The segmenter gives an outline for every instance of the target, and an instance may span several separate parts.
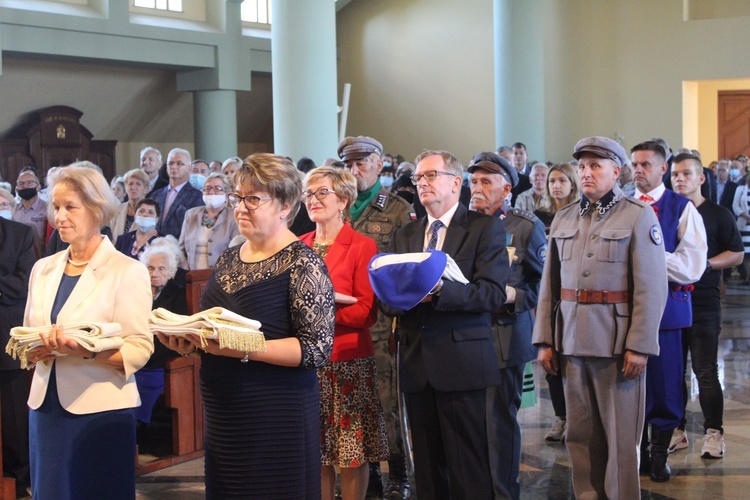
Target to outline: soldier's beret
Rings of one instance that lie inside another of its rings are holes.
[[[627,154],[624,148],[616,141],[606,137],[595,136],[582,139],[574,146],[573,157],[578,160],[585,153],[590,153],[602,158],[610,159],[620,166],[624,165],[627,161]]]
[[[382,155],[383,149],[381,143],[371,137],[363,136],[352,137],[350,136],[341,141],[338,146],[338,156],[344,161],[356,160],[368,157],[373,153]]]

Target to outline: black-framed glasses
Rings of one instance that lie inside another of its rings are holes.
[[[247,196],[240,196],[236,194],[230,194],[228,197],[228,204],[233,208],[237,208],[241,200],[243,202],[246,209],[249,210],[255,210],[257,209],[266,202],[274,199],[270,197],[261,197],[253,195]]]
[[[411,180],[414,185],[418,185],[420,181],[424,178],[429,183],[435,181],[439,174],[454,176],[457,176],[450,172],[441,171],[435,170],[431,170],[421,174],[415,174],[411,176]]]
[[[314,192],[307,190],[302,193],[302,198],[305,203],[309,202],[314,195],[317,200],[322,200],[330,194],[335,194],[335,191],[325,187],[320,187]]]

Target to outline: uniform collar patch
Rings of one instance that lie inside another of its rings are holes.
[[[583,216],[589,212],[593,208],[600,216],[605,214],[621,199],[615,194],[614,190],[611,190],[594,204],[582,194],[579,209],[579,215]]]

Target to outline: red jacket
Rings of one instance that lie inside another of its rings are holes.
[[[358,302],[350,305],[336,304],[336,319],[332,358],[332,362],[353,360],[374,355],[372,340],[369,328],[376,322],[377,312],[374,293],[369,280],[368,267],[371,258],[378,252],[375,240],[357,232],[346,222],[330,247],[324,261],[327,267],[336,292],[356,297]],[[299,239],[312,248],[316,231],[301,235]]]

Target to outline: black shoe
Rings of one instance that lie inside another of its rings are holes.
[[[402,500],[410,497],[410,488],[406,465],[405,457],[402,456],[398,457],[392,457],[389,461],[389,467],[388,484],[384,496],[384,500]]]
[[[374,462],[369,464],[369,479],[365,499],[383,499],[384,490],[381,476],[380,463]]]
[[[651,433],[651,466],[650,477],[652,481],[659,482],[664,482],[669,481],[671,474],[671,470],[667,462],[668,456],[668,449],[670,444],[673,431],[669,430],[669,432],[661,431],[652,426]]]

